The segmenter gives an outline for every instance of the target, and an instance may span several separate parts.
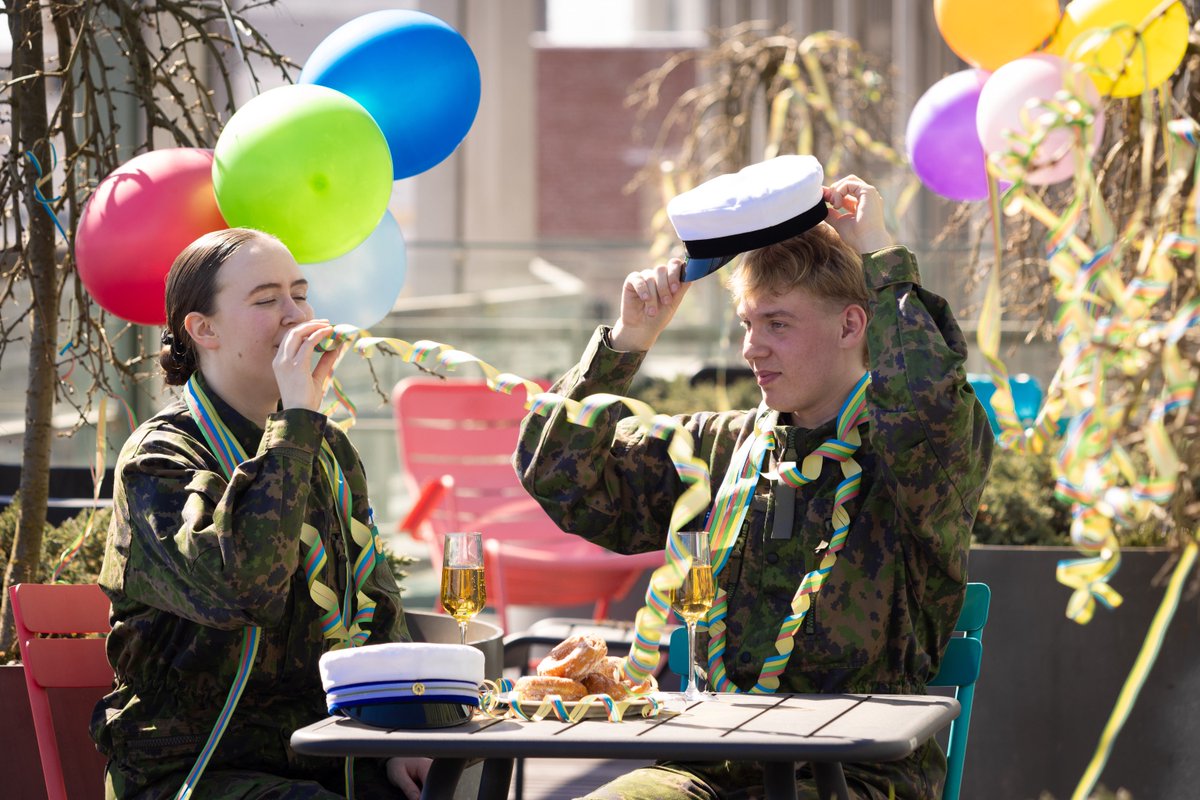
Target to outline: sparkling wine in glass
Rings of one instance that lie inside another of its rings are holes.
[[[460,631],[460,643],[465,644],[469,620],[480,612],[486,604],[486,592],[483,561],[482,537],[480,532],[453,532],[445,534],[443,563],[441,581],[441,604],[458,623]]]
[[[688,643],[688,668],[687,685],[683,697],[685,701],[692,702],[705,699],[706,695],[698,690],[695,659],[695,649],[696,627],[699,620],[705,616],[712,607],[715,591],[709,544],[709,534],[705,531],[690,531],[677,534],[682,551],[691,557],[692,562],[683,584],[671,593],[671,605],[676,614],[686,622]]]

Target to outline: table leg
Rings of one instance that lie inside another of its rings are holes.
[[[815,776],[819,800],[849,800],[848,789],[842,767],[839,762],[809,762]]]
[[[486,759],[484,763],[480,783],[478,800],[507,800],[513,771],[513,759]]]
[[[467,759],[439,758],[433,760],[421,793],[421,800],[452,800],[464,768],[467,763]]]
[[[795,767],[794,762],[763,762],[763,776],[765,797],[769,800],[796,800],[797,796],[796,788]]]

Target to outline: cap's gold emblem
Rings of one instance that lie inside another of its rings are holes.
[[[419,696],[424,694],[425,690],[424,684],[418,682],[413,684],[412,690],[415,695]]]

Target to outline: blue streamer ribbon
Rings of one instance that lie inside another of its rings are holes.
[[[40,163],[31,151],[25,151],[25,155],[33,166],[39,179],[34,185],[35,197],[43,207],[54,222],[65,243],[70,244],[70,238],[50,204],[61,199],[61,196],[46,199],[40,189],[40,180],[44,175]],[[51,170],[57,163],[57,155],[52,142],[50,145],[52,160]]]

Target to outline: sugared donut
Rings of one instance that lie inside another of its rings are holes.
[[[623,672],[623,658],[614,656],[606,656],[601,662],[594,672],[610,678],[615,681],[620,681],[624,679]]]
[[[606,694],[614,700],[624,700],[629,694],[629,686],[601,672],[595,672],[584,677],[582,681],[589,694]]]
[[[538,665],[537,672],[539,676],[565,677],[578,680],[595,671],[597,667],[607,655],[607,646],[602,638],[592,635],[575,635],[565,640],[554,648],[550,652]]]
[[[643,694],[653,693],[658,691],[658,686],[657,681],[654,675],[650,674],[643,682],[635,686],[630,689],[631,693],[640,695]],[[627,681],[625,685],[629,685]]]
[[[577,681],[562,677],[544,676],[525,676],[518,679],[514,685],[514,691],[521,701],[540,701],[551,695],[558,695],[562,701],[578,701],[588,694],[587,688]]]

